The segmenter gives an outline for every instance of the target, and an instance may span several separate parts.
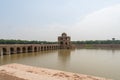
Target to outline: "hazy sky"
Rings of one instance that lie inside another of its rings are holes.
[[[55,41],[57,40],[57,36],[61,35],[62,32],[66,32],[70,37],[71,35],[72,40],[103,40],[110,39],[114,37],[117,39],[120,39],[120,0],[0,0],[0,38],[3,39],[14,39],[33,40],[38,40]]]

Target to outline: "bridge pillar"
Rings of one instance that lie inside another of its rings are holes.
[[[20,47],[20,53],[22,53],[22,47]]]
[[[28,53],[28,47],[25,47],[25,53]]]
[[[1,48],[0,49],[0,56],[3,56],[3,52]]]
[[[33,45],[32,48],[32,52],[36,51],[35,50]]]
[[[11,54],[10,51],[10,47],[6,47],[7,51],[6,55],[7,54],[10,55]]]
[[[38,48],[38,52],[40,52],[41,51],[41,47],[39,46]]]
[[[37,46],[37,52],[39,52],[39,46]]]
[[[17,47],[14,47],[14,53],[17,53]]]

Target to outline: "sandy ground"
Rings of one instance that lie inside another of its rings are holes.
[[[0,80],[24,80],[26,79],[19,78],[5,73],[0,72]]]
[[[11,64],[0,66],[0,80],[110,80],[112,79],[108,79],[96,77],[93,76],[80,74],[67,72],[57,70],[53,70],[49,69],[41,68],[29,66],[24,65],[20,64],[14,64],[16,63],[12,64]]]

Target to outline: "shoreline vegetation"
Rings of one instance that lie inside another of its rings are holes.
[[[111,48],[109,49],[113,48],[120,49],[120,40],[87,40],[85,41],[71,41],[72,44],[77,48]],[[32,41],[28,40],[22,40],[8,39],[0,39],[0,44],[58,44],[58,42],[56,41],[44,41],[30,40]]]
[[[120,49],[120,44],[76,44],[76,46],[75,44],[76,48],[80,48],[81,50],[81,48],[88,49],[100,49],[98,48],[103,49]]]
[[[21,40],[9,39],[0,39],[0,44],[56,44],[58,42],[53,41],[55,42],[49,41],[43,41],[31,40],[32,41],[28,40]]]
[[[55,44],[59,42],[55,41],[45,41],[31,40],[21,40],[17,39],[19,40],[15,39],[0,39],[0,44]],[[120,44],[120,40],[87,40],[85,41],[71,41],[73,45],[74,43],[75,45],[78,44]]]

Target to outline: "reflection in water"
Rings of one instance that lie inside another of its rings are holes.
[[[115,49],[112,49],[113,56],[115,53]]]
[[[25,60],[28,60],[27,62],[29,61],[30,62],[30,61],[33,61],[32,58],[34,59],[35,57],[40,56],[42,57],[43,56],[47,55],[47,54],[53,53],[54,51],[42,51],[42,52],[36,52],[36,53],[21,53],[21,54],[4,55],[4,56],[0,56],[0,65],[9,64],[9,63],[19,63],[19,62],[24,64],[25,63],[26,65],[27,63],[25,62]],[[31,63],[31,64],[34,64],[34,63]],[[29,64],[29,63],[28,64]]]
[[[57,62],[59,66],[58,69],[62,70],[69,71],[68,68],[69,65],[70,67],[71,56],[72,52],[76,50],[73,49],[61,49],[63,50],[58,50],[58,56],[57,54],[58,58],[57,57],[58,61],[59,62]]]
[[[60,64],[63,65],[64,68],[67,64],[69,64],[71,52],[71,50],[59,50],[58,53],[58,59]]]

